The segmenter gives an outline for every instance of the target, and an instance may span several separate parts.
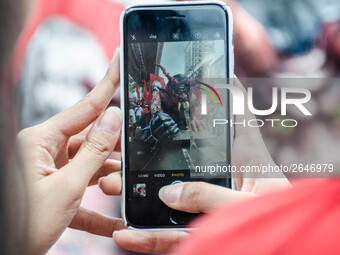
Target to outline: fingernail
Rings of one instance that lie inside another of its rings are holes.
[[[170,203],[174,203],[180,198],[183,188],[184,185],[182,184],[174,184],[176,185],[172,185],[166,186],[160,189],[159,194],[159,198],[164,202]]]
[[[115,59],[120,50],[119,45],[115,50],[113,57],[113,59]]]
[[[99,187],[100,185],[100,184],[104,177],[102,177],[98,179],[98,183],[97,183]]]
[[[98,129],[100,129],[108,132],[114,134],[118,134],[116,133],[120,132],[122,120],[122,114],[120,109],[116,107],[110,107],[105,111],[103,115],[99,120],[97,124]]]

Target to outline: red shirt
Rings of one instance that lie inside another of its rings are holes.
[[[149,121],[148,115],[149,109],[146,107],[145,107],[142,112],[142,117],[145,118],[145,122],[148,123]]]
[[[206,215],[197,221],[195,225],[196,231],[180,245],[175,254],[185,255],[190,254],[201,255],[214,254],[225,254],[229,255],[238,254],[242,255],[255,254],[261,255],[276,254],[290,255],[294,254],[323,255],[340,255],[340,179],[314,179],[297,184],[291,189],[277,192],[242,203],[222,207],[210,215]]]

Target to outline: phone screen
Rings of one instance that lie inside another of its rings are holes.
[[[225,172],[216,175],[216,168],[230,165],[230,131],[228,125],[221,125],[214,127],[214,120],[219,119],[230,120],[228,91],[218,88],[217,84],[226,83],[229,76],[228,28],[226,12],[220,6],[210,5],[196,5],[198,6],[159,7],[134,9],[126,14],[124,35],[125,39],[124,51],[125,75],[125,147],[125,195],[126,217],[130,225],[143,228],[181,227],[187,225],[195,215],[172,210],[162,203],[158,196],[158,192],[163,186],[185,181],[203,181],[223,186],[230,187],[230,175]]]

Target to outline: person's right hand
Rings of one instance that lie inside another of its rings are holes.
[[[13,160],[22,163],[25,173],[28,196],[30,213],[28,219],[28,225],[30,250],[26,254],[45,254],[50,247],[54,244],[67,227],[83,230],[97,235],[110,236],[114,230],[125,228],[121,219],[109,217],[93,211],[80,207],[83,195],[88,186],[97,184],[99,178],[115,171],[120,171],[121,165],[120,161],[108,159],[114,148],[120,148],[120,138],[122,118],[121,111],[117,108],[110,108],[106,109],[120,83],[119,60],[119,50],[117,49],[106,75],[92,91],[81,101],[41,124],[21,131],[17,138],[17,151],[21,155]]]
[[[262,194],[281,188],[290,187],[290,184],[283,174],[275,178],[270,178],[271,176],[262,176],[262,178],[254,178],[254,176],[249,176],[241,175],[235,178],[236,190],[234,190],[223,187],[202,182],[189,182],[166,186],[159,191],[159,197],[166,205],[174,209],[192,213],[208,213],[220,206],[253,198]],[[126,229],[114,232],[114,240],[122,248],[138,252],[157,253],[167,253],[179,242],[189,234],[185,231],[138,231]],[[268,151],[258,128],[249,127],[249,126],[236,125],[236,131],[232,157],[232,164],[238,168],[242,165],[245,166],[251,166],[263,164],[275,165]],[[118,184],[121,176],[115,173],[102,178],[100,182],[101,189],[108,195],[116,195],[120,194],[121,188]],[[247,109],[244,116],[235,118],[237,122],[246,121],[256,118]],[[246,93],[241,83],[235,78],[235,85],[242,89],[244,94]]]

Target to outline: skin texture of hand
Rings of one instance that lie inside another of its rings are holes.
[[[77,229],[100,235],[111,236],[113,231],[124,228],[122,220],[108,217],[80,207],[83,195],[88,185],[97,184],[98,179],[115,171],[120,171],[120,161],[107,159],[120,141],[122,117],[120,110],[112,107],[105,110],[119,85],[119,50],[117,49],[106,75],[98,85],[83,99],[73,106],[38,126],[26,129],[19,133],[17,140],[17,152],[24,168],[28,184],[30,213],[29,222],[29,233],[31,248],[31,254],[44,254],[56,241],[68,226]]]
[[[183,211],[194,213],[208,213],[215,208],[228,203],[239,202],[247,199],[251,199],[265,193],[282,188],[286,188],[290,186],[289,182],[283,174],[274,178],[263,176],[260,178],[249,175],[247,176],[240,174],[235,180],[236,191],[227,188],[202,182],[189,182],[166,186],[159,191],[159,197],[165,204],[172,208]],[[190,234],[185,231],[137,231],[126,229],[114,231],[114,240],[122,248],[138,252],[153,253],[167,253],[179,242],[184,238]],[[236,126],[232,157],[232,164],[238,168],[242,165],[245,166],[251,166],[263,164],[275,165],[265,145],[259,129],[247,126],[235,125]],[[114,173],[100,179],[100,188],[108,195],[119,195],[121,191],[120,178],[119,173]],[[245,106],[246,112],[244,116],[237,116],[235,121],[240,122],[244,120],[254,119],[255,116],[249,112]],[[242,84],[235,78],[234,83],[246,94]]]
[[[232,0],[224,1],[232,9],[234,20],[234,45],[236,45],[235,50],[235,62],[238,63],[235,67],[236,73],[239,77],[261,77],[269,75],[276,67],[278,60],[278,54],[275,48],[271,45],[265,29],[261,23],[259,22],[246,11],[238,1]]]

